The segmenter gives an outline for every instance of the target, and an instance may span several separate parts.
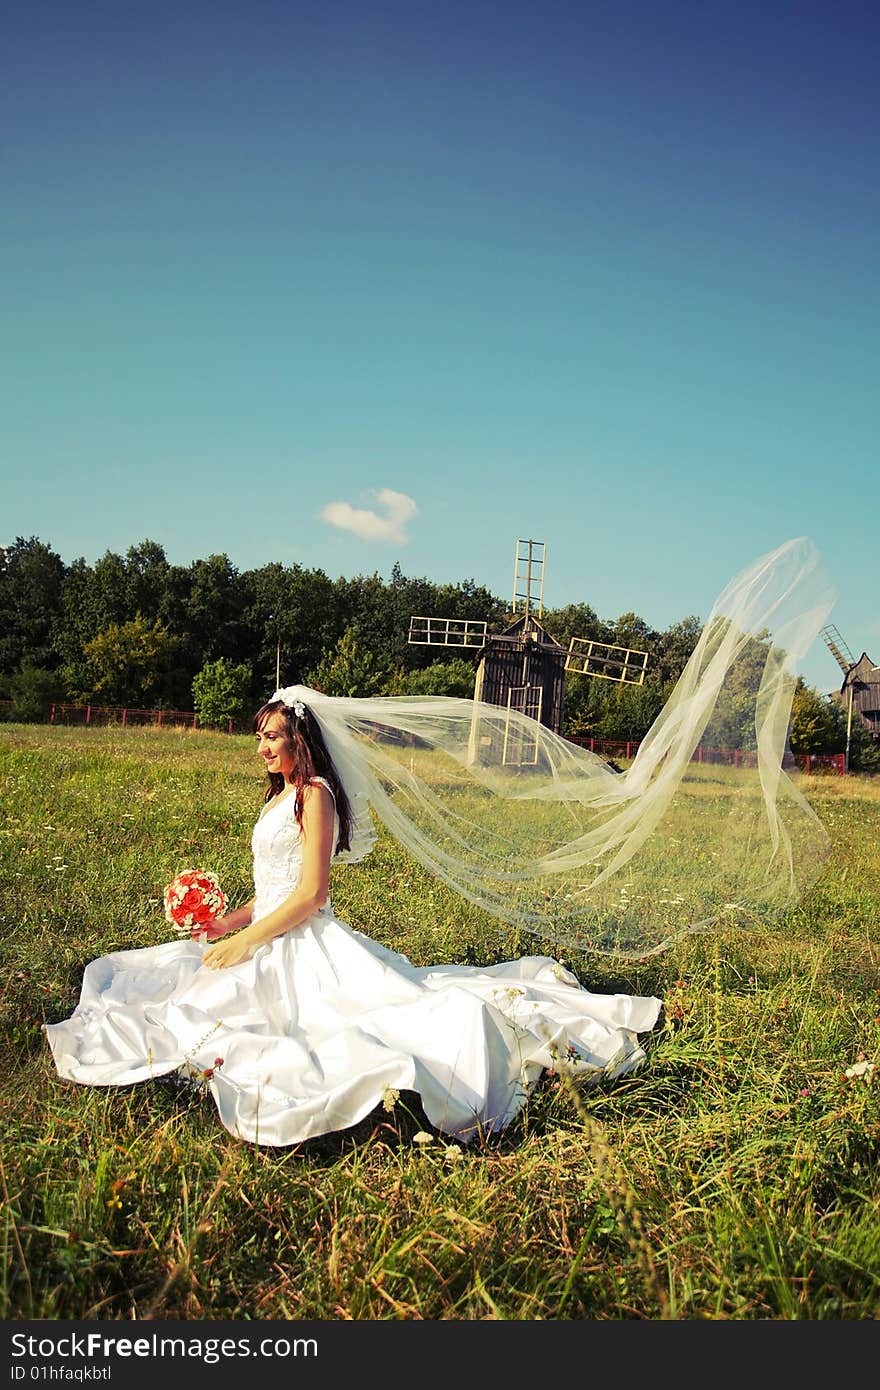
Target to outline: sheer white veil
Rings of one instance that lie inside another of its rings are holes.
[[[369,852],[376,834],[371,812],[412,856],[469,901],[504,921],[549,941],[600,954],[638,959],[664,949],[686,932],[709,930],[717,922],[771,917],[791,907],[823,868],[829,837],[786,768],[790,712],[800,662],[830,612],[834,596],[812,542],[801,537],[760,558],[728,584],[714,605],[690,660],[626,772],[617,774],[598,756],[557,736],[528,717],[488,703],[449,697],[332,697],[299,684],[276,691],[272,699],[306,702],[317,720],[356,816],[351,850],[337,858],[356,862]],[[721,743],[734,721],[746,748],[734,769],[693,761],[700,741]]]

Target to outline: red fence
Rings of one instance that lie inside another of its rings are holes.
[[[49,722],[53,724],[88,725],[106,725],[117,724],[122,727],[131,726],[178,727],[199,728],[198,717],[195,712],[165,709],[142,709],[123,707],[53,703],[50,708]],[[227,731],[232,732],[235,723],[230,719]]]
[[[49,713],[49,722],[55,724],[175,727],[199,728],[198,717],[193,711],[168,710],[53,703]],[[568,741],[587,748],[604,758],[630,760],[635,757],[640,745],[639,740],[604,740],[571,734]],[[744,750],[699,746],[692,756],[692,762],[739,767],[756,767],[756,753],[752,750]],[[787,763],[809,774],[825,771],[837,775],[846,775],[845,753],[793,754]],[[230,719],[226,731],[232,733],[238,726]],[[11,701],[0,701],[0,706],[10,705]]]
[[[705,747],[701,745],[695,749],[691,760],[700,764],[711,764],[738,767],[754,767],[758,764],[756,751],[713,747]],[[569,737],[568,741],[587,748],[604,758],[629,760],[635,757],[641,741],[610,741],[574,735]],[[808,774],[827,770],[837,775],[846,775],[845,752],[829,754],[790,754],[791,764]]]

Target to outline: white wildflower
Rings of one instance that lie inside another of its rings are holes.
[[[876,1063],[866,1060],[860,1060],[845,1070],[844,1075],[847,1079],[855,1079],[863,1076],[867,1081],[870,1081],[876,1068]]]

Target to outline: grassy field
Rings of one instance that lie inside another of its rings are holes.
[[[880,1315],[880,1077],[878,943],[880,912],[880,779],[802,778],[799,783],[832,834],[832,858],[803,904],[775,926],[686,939],[668,952],[628,966],[555,948],[589,988],[661,995],[665,1006],[640,1070],[624,1078],[577,1090],[564,1074],[547,1077],[505,1134],[471,1146],[414,1140],[429,1127],[411,1095],[347,1131],[282,1150],[250,1147],[225,1133],[208,1098],[158,1082],[130,1088],[85,1089],[58,1080],[39,1025],[66,1017],[76,1002],[84,962],[106,950],[167,940],[160,900],[163,883],[187,863],[214,867],[234,903],[250,896],[250,833],[264,785],[249,739],[189,731],[77,729],[0,725],[3,1111],[2,1178],[4,1254],[0,1314],[4,1319],[232,1318],[237,1319],[872,1319]],[[384,838],[363,865],[333,871],[332,894],[339,915],[422,964],[444,960],[486,962],[548,947],[516,936],[454,898]]]

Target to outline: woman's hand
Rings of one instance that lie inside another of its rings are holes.
[[[201,925],[193,927],[190,933],[191,939],[197,941],[203,936],[209,941],[215,940],[223,936],[232,929],[222,916]]]
[[[221,969],[236,965],[250,958],[253,948],[253,943],[249,941],[244,931],[240,931],[234,935],[209,947],[205,952],[202,958],[202,964],[212,969]]]

